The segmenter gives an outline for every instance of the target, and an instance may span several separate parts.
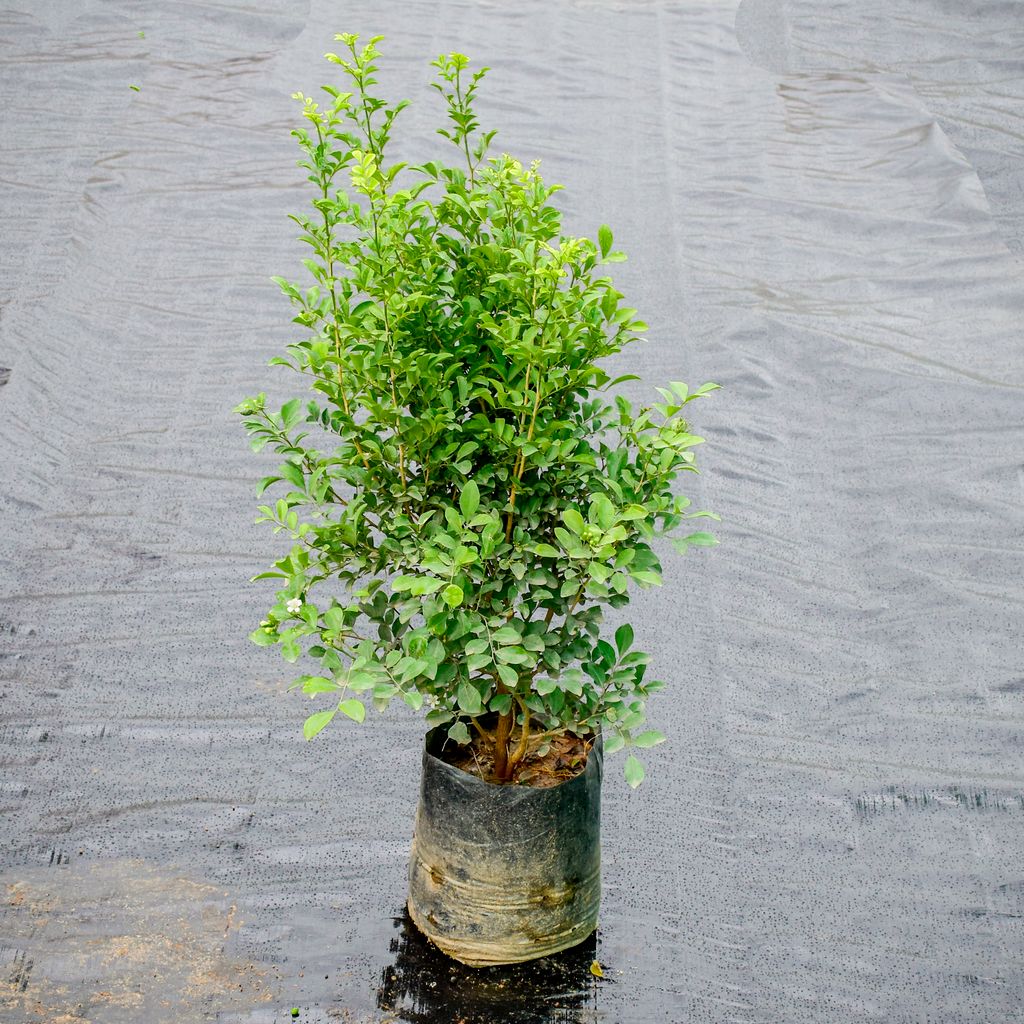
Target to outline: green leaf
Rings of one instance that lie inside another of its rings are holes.
[[[682,540],[686,543],[701,546],[714,546],[719,543],[716,537],[711,533],[704,531],[700,531],[689,535]]]
[[[531,665],[536,661],[522,647],[509,645],[500,648],[497,652],[497,657],[501,663],[517,665],[527,664]]]
[[[537,543],[532,546],[532,550],[543,557],[552,558],[557,558],[561,556],[561,552],[552,545],[544,543]]]
[[[311,740],[323,730],[332,719],[338,709],[335,708],[330,710],[318,712],[311,715],[304,721],[303,732],[304,736],[307,741]]]
[[[662,578],[659,573],[652,571],[636,571],[631,574],[633,579],[645,586],[660,586],[662,583]]]
[[[606,755],[610,755],[616,753],[624,747],[625,741],[622,735],[618,733],[612,733],[603,738],[603,750]]]
[[[632,743],[636,746],[642,748],[651,748],[665,741],[666,737],[661,733],[655,730],[648,730],[633,737]]]
[[[365,707],[362,702],[356,699],[347,699],[339,703],[338,708],[342,713],[354,721],[360,723],[364,721],[366,713]]]
[[[402,698],[407,705],[415,711],[419,711],[423,707],[424,701],[423,695],[417,691],[402,691]]]
[[[459,499],[460,508],[464,517],[468,519],[472,518],[476,513],[479,507],[480,499],[479,487],[475,481],[470,480],[463,487]]]
[[[624,767],[624,772],[626,780],[630,787],[635,789],[640,785],[645,776],[645,771],[643,765],[634,755],[630,754],[627,758]]]
[[[445,587],[441,595],[446,604],[451,608],[455,608],[461,605],[464,599],[464,592],[459,586],[452,584]]]
[[[311,695],[328,692],[335,692],[341,687],[332,680],[325,677],[318,676],[305,678],[302,685],[302,689],[304,693]]]
[[[279,467],[280,476],[298,489],[305,490],[305,477],[300,467],[291,462],[286,462]]]
[[[492,636],[492,640],[499,645],[512,645],[521,643],[521,635],[518,630],[510,626],[504,626],[493,632]]]
[[[618,518],[622,521],[634,521],[648,518],[649,514],[648,510],[642,506],[637,504],[631,504],[620,510]]]
[[[324,612],[323,616],[325,624],[328,629],[337,631],[343,628],[345,615],[344,611],[341,607],[333,606]]]
[[[278,638],[277,633],[270,628],[261,627],[249,634],[249,640],[258,646],[268,646],[278,643]]]
[[[598,493],[592,500],[589,518],[604,530],[610,529],[615,521],[615,510],[610,500],[603,494]]]
[[[303,399],[296,398],[289,401],[282,406],[280,415],[283,429],[288,430],[292,428],[301,418],[303,409]]]
[[[575,509],[570,508],[563,511],[562,516],[562,520],[571,531],[578,536],[581,535],[586,524],[581,514]]]
[[[463,681],[459,686],[457,690],[457,698],[460,708],[468,714],[475,716],[481,714],[484,710],[478,690],[472,684],[467,681]]]
[[[515,687],[518,683],[518,674],[511,666],[500,664],[496,666],[499,677],[506,686]]]
[[[620,657],[627,652],[632,645],[634,638],[632,626],[627,623],[620,626],[615,633],[615,643],[619,653]]]
[[[447,734],[449,739],[460,745],[466,745],[470,743],[471,739],[469,731],[466,723],[460,720],[450,727]]]
[[[608,225],[603,224],[599,227],[598,234],[598,240],[602,259],[606,258],[611,250],[613,242],[613,233]]]
[[[496,695],[489,701],[489,709],[500,714],[505,714],[509,711],[512,702],[512,698],[510,694],[505,693]]]
[[[434,593],[444,586],[444,581],[435,577],[417,577],[408,589],[410,594],[414,596],[420,596]]]

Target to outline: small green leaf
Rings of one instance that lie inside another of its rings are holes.
[[[515,687],[518,683],[518,673],[510,666],[503,664],[496,665],[499,677],[506,686]]]
[[[492,635],[492,640],[496,643],[502,645],[508,645],[519,644],[521,640],[520,632],[509,625],[498,629]]]
[[[639,786],[645,777],[645,773],[643,765],[634,755],[630,754],[627,758],[625,763],[624,770],[625,778],[630,787],[635,789]]]
[[[465,722],[460,720],[450,727],[447,734],[448,738],[461,745],[466,745],[470,743],[471,739],[469,731]]]
[[[662,578],[659,573],[652,571],[644,570],[631,573],[632,578],[641,584],[647,586],[660,586],[662,583]]]
[[[606,755],[614,754],[625,746],[625,741],[622,735],[618,733],[612,733],[603,739],[603,750]]]
[[[613,235],[609,226],[605,224],[600,226],[598,232],[598,240],[602,258],[606,258],[611,250],[613,242]]]
[[[577,536],[581,535],[585,526],[585,521],[580,513],[575,509],[566,509],[562,514],[562,518],[568,528]]]
[[[561,553],[557,548],[549,544],[543,543],[538,543],[533,546],[533,551],[540,556],[548,558],[555,558],[560,557]]]
[[[705,531],[692,533],[683,539],[685,543],[701,546],[714,546],[719,543],[716,537],[712,534]]]
[[[281,409],[280,416],[283,429],[287,430],[294,426],[302,417],[303,407],[303,399],[299,398],[295,398],[285,403]]]
[[[366,710],[362,702],[356,699],[347,699],[339,703],[338,708],[342,713],[359,724],[365,720]]]
[[[469,480],[464,486],[461,492],[459,500],[460,508],[464,517],[468,519],[472,518],[476,513],[479,507],[480,499],[479,488],[475,481]]]
[[[302,685],[303,692],[310,695],[328,692],[336,692],[339,688],[338,684],[332,680],[325,677],[318,676],[305,678]]]
[[[633,744],[638,747],[643,748],[651,748],[665,741],[666,737],[661,733],[655,730],[648,730],[633,737]]]
[[[273,630],[266,627],[262,627],[253,631],[249,636],[250,641],[259,646],[268,646],[278,643],[278,638],[277,633]]]
[[[508,664],[519,665],[527,664],[532,665],[536,659],[531,657],[522,647],[511,645],[500,647],[496,653],[500,662]]]
[[[323,711],[312,714],[304,721],[303,732],[304,736],[307,741],[312,739],[321,732],[332,719],[338,709],[336,708],[327,711]]]
[[[506,714],[511,707],[512,699],[510,694],[505,693],[496,695],[489,701],[489,709],[500,714]]]
[[[615,510],[610,500],[603,494],[595,494],[592,502],[589,517],[591,522],[597,524],[603,530],[610,529],[615,521]]]
[[[476,716],[480,714],[484,711],[479,692],[469,681],[463,681],[459,686],[457,690],[457,697],[460,708],[468,714]]]
[[[409,588],[410,594],[414,596],[421,596],[434,593],[444,586],[444,581],[435,577],[417,577]]]
[[[415,711],[419,711],[422,707],[424,703],[424,696],[416,690],[402,692],[402,698],[405,703]]]
[[[291,462],[286,462],[278,469],[281,477],[301,490],[305,490],[305,478],[303,472],[298,466]]]
[[[620,626],[615,633],[615,643],[620,656],[626,653],[632,645],[634,638],[632,626],[627,623]]]
[[[450,608],[454,608],[458,607],[462,604],[464,597],[464,592],[459,586],[453,584],[446,586],[442,593],[442,598]]]

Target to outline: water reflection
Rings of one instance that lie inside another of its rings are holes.
[[[414,1024],[591,1024],[597,1020],[599,986],[609,982],[595,978],[589,968],[598,955],[598,940],[596,934],[572,950],[523,964],[504,967],[470,968],[443,955],[423,937],[404,912],[393,921],[397,933],[389,945],[395,957],[393,963],[383,969],[377,999],[377,1007],[395,1015],[397,1020]]]

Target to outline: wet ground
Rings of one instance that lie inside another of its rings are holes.
[[[998,1022],[1013,1020],[1024,998],[1024,693],[1022,553],[1024,358],[1022,27],[1015,5],[992,2],[626,2],[259,3],[7,2],[0,7],[0,217],[0,1019],[6,1024],[288,1020],[451,1024]],[[285,215],[307,199],[288,131],[296,121],[291,92],[316,88],[336,30],[386,34],[384,86],[417,101],[408,114],[410,156],[427,151],[440,113],[424,87],[437,52],[458,48],[494,68],[479,106],[505,149],[542,160],[548,179],[563,182],[567,228],[591,233],[606,220],[631,258],[616,277],[652,327],[647,344],[629,351],[637,397],[668,378],[726,385],[699,410],[706,469],[691,497],[723,514],[720,549],[666,562],[666,587],[638,594],[630,619],[669,689],[652,704],[652,723],[671,737],[648,757],[648,782],[631,793],[612,762],[604,802],[604,905],[594,944],[537,966],[472,973],[437,957],[407,925],[402,909],[422,728],[410,713],[301,740],[302,698],[284,693],[284,664],[244,640],[267,596],[245,580],[272,557],[269,534],[253,527],[253,483],[263,472],[229,410],[245,394],[291,386],[264,365],[293,335],[270,274],[291,274],[302,254]]]

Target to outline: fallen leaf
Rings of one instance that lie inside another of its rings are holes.
[[[590,967],[591,974],[599,978],[604,978],[604,973],[598,961],[594,960]]]

